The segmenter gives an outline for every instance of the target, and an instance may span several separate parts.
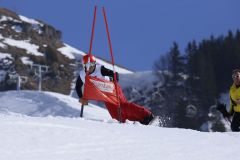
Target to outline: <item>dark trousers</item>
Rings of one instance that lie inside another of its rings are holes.
[[[240,128],[240,112],[235,112],[233,116],[233,117],[231,125],[231,130],[234,132],[239,132],[240,130],[239,126]]]

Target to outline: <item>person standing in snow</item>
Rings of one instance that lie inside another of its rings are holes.
[[[114,73],[113,71],[106,68],[102,65],[100,65],[96,64],[96,58],[92,55],[84,55],[82,61],[84,70],[81,70],[76,82],[76,86],[75,88],[79,98],[79,100],[83,105],[87,105],[88,104],[88,100],[83,98],[83,94],[82,92],[85,81],[86,72],[89,71],[89,76],[95,76],[102,79],[105,79],[105,75],[111,79],[115,78],[114,77]],[[127,119],[131,121],[138,121],[142,124],[147,125],[152,121],[154,117],[152,113],[147,109],[137,104],[128,102],[122,91],[121,87],[117,84],[119,98],[120,102],[121,110],[121,121],[124,123]],[[105,102],[105,105],[113,119],[117,119],[119,122],[118,110],[118,106]],[[117,72],[117,80],[118,82],[119,76],[119,75]]]
[[[231,86],[229,91],[230,99],[230,108],[228,112],[227,112],[225,108],[225,112],[224,109],[225,107],[226,109],[226,105],[224,104],[220,104],[216,107],[220,110],[222,109],[223,110],[222,112],[224,117],[230,119],[228,118],[232,117],[231,128],[231,130],[235,132],[239,132],[240,130],[240,69],[234,69],[232,73],[233,82],[232,86]]]

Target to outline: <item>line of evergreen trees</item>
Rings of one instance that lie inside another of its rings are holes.
[[[235,34],[231,31],[229,31],[227,36],[220,36],[216,38],[213,36],[206,40],[203,40],[197,44],[195,40],[188,43],[184,53],[180,53],[178,45],[175,41],[170,49],[170,51],[166,55],[162,55],[159,60],[155,64],[155,70],[166,70],[170,71],[174,75],[171,79],[172,83],[177,82],[179,76],[184,74],[187,76],[186,85],[193,92],[197,93],[203,97],[208,103],[213,102],[214,99],[219,97],[219,94],[228,91],[229,88],[232,82],[231,74],[233,69],[240,68],[240,32],[238,29]]]
[[[166,76],[167,80],[165,86],[171,86],[174,93],[174,88],[179,89],[180,85],[183,94],[178,96],[176,104],[179,105],[185,105],[192,104],[198,107],[198,111],[207,117],[207,114],[209,111],[210,106],[214,105],[217,98],[219,98],[221,93],[228,92],[230,85],[231,87],[232,81],[231,75],[233,69],[240,68],[240,31],[238,30],[234,33],[230,30],[226,36],[222,36],[216,37],[212,36],[208,39],[205,39],[198,43],[194,40],[188,43],[184,53],[180,52],[178,44],[175,41],[167,54],[161,55],[159,59],[155,62],[154,66],[156,70],[167,70],[171,75]],[[184,100],[187,96],[187,102],[184,102]],[[185,84],[181,86],[182,82]]]

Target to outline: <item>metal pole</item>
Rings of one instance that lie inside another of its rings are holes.
[[[21,78],[19,74],[18,76],[17,80],[18,78],[17,85],[17,91],[20,91],[21,85]]]
[[[41,72],[41,66],[39,66],[39,91],[41,91],[41,87],[42,79],[42,72],[41,74],[42,70]]]

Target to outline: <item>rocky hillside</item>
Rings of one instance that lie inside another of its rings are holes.
[[[0,43],[1,61],[0,63],[1,67],[5,72],[2,71],[1,77],[1,90],[15,89],[17,81],[19,76],[22,76],[22,83],[21,85],[22,89],[37,89],[38,87],[39,75],[40,77],[39,70],[40,70],[38,65],[43,65],[41,66],[42,78],[42,82],[41,86],[42,90],[50,90],[63,93],[69,93],[70,85],[73,79],[74,61],[65,56],[57,49],[64,46],[64,45],[61,39],[62,31],[57,30],[53,27],[42,22],[27,18],[23,16],[20,16],[6,9],[0,9]]]
[[[39,20],[30,19],[26,17],[17,14],[7,9],[0,8],[0,90],[8,90],[17,88],[33,90],[40,89],[46,91],[52,91],[67,94],[69,94],[73,85],[76,76],[78,72],[74,72],[81,68],[81,64],[75,62],[81,62],[79,59],[86,53],[84,53],[63,43],[62,38],[61,40],[62,35],[61,31],[57,30],[52,26],[45,23]],[[130,73],[132,72],[118,66],[117,68],[120,73],[125,72]],[[99,63],[108,64],[107,62],[99,59]],[[40,80],[43,83],[39,83]]]

